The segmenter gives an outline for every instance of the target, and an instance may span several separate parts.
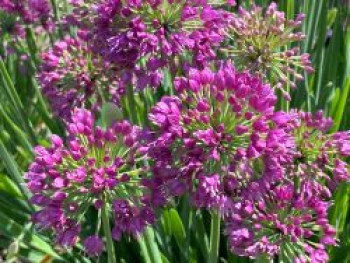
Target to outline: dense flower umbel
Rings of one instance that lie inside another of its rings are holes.
[[[186,51],[194,51],[190,53],[197,64],[204,65],[209,58],[216,57],[211,47],[218,44],[222,38],[222,29],[227,22],[228,12],[214,10],[205,0],[151,1],[147,0],[135,1],[117,1],[104,1],[96,6],[98,12],[95,29],[93,32],[94,46],[97,51],[104,55],[106,59],[115,63],[120,69],[136,71],[132,72],[137,76],[138,86],[143,88],[148,84],[155,87],[159,85],[162,75],[162,68],[167,67],[176,72],[177,55],[182,55]]]
[[[226,225],[226,230],[233,253],[245,256],[256,257],[266,254],[270,256],[279,255],[281,259],[292,259],[296,262],[327,262],[328,256],[325,249],[325,245],[335,245],[335,231],[327,221],[327,210],[330,205],[329,200],[339,183],[350,181],[349,167],[343,159],[349,155],[350,136],[349,132],[340,132],[333,134],[326,133],[333,123],[329,118],[324,118],[321,111],[315,114],[293,111],[289,113],[277,112],[269,117],[273,122],[275,127],[284,131],[289,139],[293,140],[294,146],[290,152],[281,159],[271,159],[271,153],[266,152],[264,160],[265,172],[274,174],[274,176],[264,177],[247,185],[242,194],[243,199],[238,199],[234,192],[226,192],[226,202],[232,210],[225,219]],[[246,169],[253,175],[260,172],[255,165]],[[267,183],[263,178],[275,179]],[[278,144],[283,143],[279,139]],[[240,169],[240,174],[244,176]]]
[[[51,140],[51,146],[47,148],[39,146],[35,149],[36,155],[35,160],[30,166],[29,171],[26,176],[27,185],[33,194],[32,202],[42,208],[33,215],[33,221],[39,228],[52,229],[56,232],[56,242],[63,247],[70,247],[77,242],[81,227],[84,223],[84,216],[88,209],[95,209],[100,210],[104,205],[110,212],[110,217],[114,219],[113,237],[118,241],[123,233],[137,235],[142,232],[145,226],[153,221],[153,214],[150,207],[145,205],[144,200],[145,191],[140,182],[140,175],[143,171],[143,167],[138,165],[138,153],[136,149],[138,141],[138,128],[132,126],[126,121],[115,124],[114,127],[104,131],[99,127],[94,128],[94,119],[90,112],[83,110],[76,110],[72,117],[72,121],[68,126],[69,143],[65,146],[61,138],[53,134]],[[92,255],[99,254],[102,250],[103,246],[95,235],[83,241],[88,253]],[[100,223],[96,222],[96,235],[98,235]]]
[[[155,177],[160,188],[165,187],[176,189],[181,193],[180,189],[192,189],[192,179],[199,180],[198,193],[194,195],[194,203],[202,207],[205,203],[209,207],[223,205],[224,197],[216,196],[223,192],[223,178],[233,176],[230,169],[235,160],[245,158],[249,159],[258,157],[265,151],[269,128],[266,118],[273,110],[276,98],[271,88],[267,85],[262,84],[258,78],[253,77],[247,73],[239,73],[230,65],[223,65],[218,72],[214,73],[207,69],[202,71],[191,70],[188,78],[176,78],[175,85],[180,97],[166,97],[154,107],[150,115],[150,119],[162,132],[162,136],[158,137],[149,153],[156,161],[162,163],[161,168],[156,170]],[[175,172],[166,172],[167,176],[162,178],[162,173],[156,173],[165,169],[169,164]],[[208,192],[202,190],[207,187]],[[209,200],[197,200],[200,198]]]
[[[22,36],[24,35],[24,24],[37,24],[43,26],[47,31],[53,27],[51,8],[48,0],[0,0],[0,13],[2,18],[0,23],[1,23],[3,27],[0,32],[4,33],[8,32],[15,35]],[[3,16],[7,16],[6,24],[4,24]]]
[[[72,110],[76,107],[82,107],[89,108],[94,110],[98,108],[102,102],[109,101],[118,104],[120,96],[124,93],[124,86],[110,65],[99,57],[93,54],[84,41],[67,37],[66,39],[55,44],[52,50],[42,54],[43,63],[39,75],[39,80],[42,86],[44,94],[49,100],[56,115],[64,119],[69,120]]]
[[[335,230],[329,223],[327,217],[327,213],[330,203],[322,200],[317,196],[312,196],[313,186],[301,181],[300,191],[298,191],[293,182],[283,181],[284,182],[270,188],[264,195],[251,200],[247,199],[235,204],[231,215],[225,218],[226,229],[225,231],[228,236],[230,247],[233,253],[243,256],[248,256],[254,258],[266,255],[272,258],[278,254],[280,260],[288,262],[327,262],[328,258],[326,250],[326,245],[336,245]]]
[[[339,183],[349,181],[350,175],[348,166],[344,159],[345,157],[350,156],[350,136],[349,132],[338,132],[334,134],[326,134],[332,125],[332,119],[323,117],[322,111],[313,115],[309,113],[294,111],[289,113],[277,112],[271,117],[275,124],[293,136],[297,151],[294,157],[294,162],[290,165],[285,166],[286,170],[298,177],[307,178],[311,181],[323,182],[330,190],[334,190]]]
[[[293,31],[300,26],[304,18],[302,14],[298,15],[295,20],[287,20],[284,13],[277,10],[277,6],[273,1],[265,11],[260,7],[253,5],[251,12],[239,7],[239,14],[235,18],[227,33],[228,38],[233,40],[234,45],[228,48],[229,54],[235,57],[235,61],[240,63],[243,67],[258,73],[262,76],[274,80],[278,88],[287,82],[292,87],[296,86],[289,76],[293,76],[297,80],[302,79],[299,69],[304,69],[309,72],[313,71],[308,54],[299,55],[299,48],[288,49],[287,46],[296,41],[300,41],[305,37],[301,32],[294,33]]]

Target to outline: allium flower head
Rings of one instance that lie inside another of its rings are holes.
[[[248,148],[251,141],[251,137],[267,131],[268,127],[264,120],[265,116],[271,114],[273,111],[276,98],[270,86],[261,82],[260,79],[254,77],[247,73],[241,73],[236,71],[232,65],[228,64],[223,66],[215,73],[207,69],[202,71],[194,70],[190,71],[189,78],[177,78],[175,81],[175,87],[182,102],[181,111],[181,119],[179,123],[183,130],[184,136],[189,135],[195,139],[196,143],[202,145],[204,149],[208,149],[212,159],[223,159],[225,154],[236,153],[239,148]]]
[[[143,0],[141,1],[104,1],[96,5],[97,17],[93,33],[93,45],[96,51],[104,55],[107,60],[112,61],[118,68],[126,70],[135,70],[140,86],[150,85],[157,87],[161,79],[162,68],[166,66],[175,70],[176,57],[189,50],[198,63],[205,63],[205,57],[216,57],[211,45],[217,45],[222,38],[221,29],[226,23],[225,18],[229,14],[222,11],[214,10],[212,6],[203,0],[191,0],[155,1]]]
[[[295,47],[291,49],[285,48],[290,44],[303,39],[304,35],[299,32],[294,32],[301,24],[304,18],[303,14],[298,15],[294,20],[287,20],[284,13],[277,10],[277,4],[272,2],[265,11],[260,7],[253,5],[252,9],[248,11],[240,7],[238,15],[232,20],[232,24],[227,31],[227,35],[234,43],[228,50],[229,54],[233,56],[243,67],[259,74],[263,77],[270,77],[280,89],[283,84],[289,83],[294,88],[295,84],[289,76],[293,76],[297,80],[304,78],[300,73],[300,69],[304,69],[309,72],[313,72],[308,54],[299,55],[299,49]]]
[[[149,116],[150,120],[161,130],[162,136],[158,137],[154,143],[154,147],[149,153],[153,159],[162,163],[165,168],[168,164],[179,171],[173,173],[177,176],[166,179],[159,174],[158,182],[162,181],[165,185],[170,183],[172,187],[183,182],[185,186],[181,189],[192,190],[193,179],[198,180],[198,193],[194,195],[194,203],[202,207],[205,203],[209,206],[223,206],[216,201],[224,202],[225,198],[220,196],[224,191],[223,177],[231,177],[232,166],[237,160],[258,158],[266,149],[266,142],[270,128],[266,117],[273,112],[276,97],[269,85],[265,85],[258,79],[247,73],[236,72],[232,65],[227,64],[222,66],[217,72],[213,72],[208,69],[202,71],[191,70],[188,78],[176,78],[175,87],[180,96],[176,97],[165,97],[154,107]],[[208,201],[197,200],[202,197]],[[202,191],[208,187],[208,191]]]
[[[339,183],[350,181],[349,165],[343,160],[350,155],[348,150],[350,143],[350,134],[347,132],[339,132],[332,134],[327,134],[328,130],[332,127],[332,119],[324,117],[322,112],[320,111],[315,114],[307,113],[299,111],[292,111],[289,113],[276,112],[271,118],[275,124],[290,134],[294,139],[296,147],[296,153],[293,158],[293,163],[285,167],[293,176],[307,178],[311,181],[323,182],[333,191]]]
[[[336,245],[335,230],[329,223],[327,217],[327,213],[330,203],[322,200],[317,197],[310,195],[307,188],[303,188],[299,193],[292,182],[283,182],[269,189],[263,196],[251,200],[247,199],[235,204],[232,214],[225,219],[226,228],[226,232],[232,252],[242,256],[248,256],[252,258],[260,257],[265,255],[272,259],[278,254],[280,260],[288,262],[327,262],[328,258],[326,250],[326,245]],[[319,255],[322,255],[322,260],[316,261],[312,260]]]
[[[137,235],[142,232],[145,226],[153,221],[153,214],[150,206],[146,206],[144,201],[145,191],[140,182],[140,176],[143,172],[143,167],[138,163],[139,154],[136,149],[138,142],[139,130],[125,121],[115,124],[113,128],[103,130],[99,127],[94,127],[94,118],[90,112],[83,110],[76,110],[72,117],[72,121],[68,126],[68,142],[67,146],[60,137],[53,135],[51,139],[51,146],[47,148],[39,146],[35,149],[36,155],[34,162],[30,166],[29,171],[26,176],[27,185],[33,194],[32,202],[42,208],[33,215],[33,221],[39,228],[53,229],[56,234],[56,241],[60,245],[68,248],[77,242],[81,227],[84,223],[84,216],[90,208],[98,210],[104,207],[110,212],[110,218],[114,218],[114,225],[113,234],[114,238],[119,240],[122,233]],[[95,237],[83,241],[88,254],[99,254],[102,250],[103,244]],[[97,221],[96,235],[99,231]]]
[[[6,22],[7,22],[4,26],[8,26],[2,28],[3,32],[7,32],[23,37],[24,35],[24,25],[40,25],[44,27],[47,31],[53,27],[52,18],[52,12],[50,4],[48,0],[0,0],[0,13],[2,17],[1,24],[6,21],[3,20],[3,16],[7,17]],[[8,22],[12,21],[12,23]]]
[[[54,48],[42,54],[42,58],[43,62],[38,77],[43,89],[43,92],[49,100],[56,115],[68,121],[74,108],[78,107],[83,107],[93,109],[97,109],[103,101],[109,101],[118,104],[120,95],[124,94],[124,87],[120,79],[113,70],[109,63],[104,62],[100,57],[93,54],[84,41],[67,37],[66,39],[55,44]]]

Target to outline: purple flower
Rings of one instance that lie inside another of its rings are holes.
[[[224,194],[223,188],[220,182],[220,176],[216,174],[211,176],[198,176],[198,186],[195,193],[193,197],[193,202],[196,207],[203,207],[209,209],[218,209],[220,210],[224,208],[227,197]]]
[[[313,196],[308,196],[305,188],[298,193],[292,183],[286,181],[269,189],[266,193],[261,196],[255,196],[251,199],[244,199],[231,206],[231,211],[225,219],[226,228],[225,232],[228,236],[231,251],[241,256],[248,256],[254,258],[258,257],[262,255],[267,255],[272,258],[277,254],[282,258],[286,257],[290,259],[299,260],[307,255],[310,257],[318,257],[320,261],[316,262],[326,262],[327,255],[324,245],[332,245],[336,244],[335,233],[329,223],[327,217],[327,211],[330,204]],[[314,239],[320,235],[322,239]]]
[[[115,223],[112,233],[114,239],[119,241],[123,232],[129,233],[131,235],[135,236],[135,238],[144,231],[145,227],[149,224],[153,224],[155,220],[153,212],[149,208],[145,207],[140,208],[130,204],[124,200],[115,200],[113,204]]]
[[[164,68],[168,69],[174,75],[177,70],[178,57],[185,59],[184,52],[190,52],[194,63],[200,67],[206,65],[209,60],[215,58],[214,48],[218,46],[223,37],[222,28],[228,24],[227,20],[231,16],[227,11],[217,10],[207,1],[188,0],[184,1],[143,1],[103,1],[96,5],[96,20],[91,25],[92,29],[91,33],[94,50],[102,55],[105,59],[114,63],[119,70],[128,71],[135,77],[136,87],[142,89],[148,86],[157,87],[160,83]]]
[[[63,247],[72,247],[77,243],[79,234],[80,234],[81,228],[81,226],[79,225],[72,225],[74,226],[69,226],[65,229],[58,232],[57,231],[56,243]]]
[[[174,131],[179,129],[180,121],[180,100],[174,97],[166,97],[165,95],[159,103],[157,103],[155,107],[153,107],[151,112],[149,115],[149,120],[164,131],[170,130],[169,129]]]
[[[266,10],[259,6],[253,5],[251,10],[246,10],[240,5],[238,13],[232,20],[226,34],[227,38],[234,44],[222,48],[234,57],[238,64],[244,68],[260,75],[264,78],[268,76],[272,76],[274,80],[273,86],[282,90],[282,94],[286,99],[290,100],[290,94],[282,89],[287,82],[293,88],[297,86],[288,75],[294,75],[296,80],[304,79],[300,70],[305,70],[308,72],[313,72],[309,54],[300,54],[298,46],[291,49],[284,48],[289,44],[303,39],[304,35],[300,32],[294,31],[303,24],[304,15],[299,15],[293,20],[287,20],[284,13],[277,10],[277,4],[272,2]]]
[[[95,235],[91,236],[90,236],[83,241],[83,244],[85,251],[89,256],[94,257],[98,256],[103,252],[104,248],[104,244],[101,238]]]
[[[322,112],[318,112],[314,114],[297,111],[292,111],[289,113],[275,113],[271,118],[279,129],[286,134],[287,143],[291,145],[290,140],[294,140],[295,148],[289,148],[294,154],[289,156],[293,158],[291,160],[286,154],[284,158],[290,165],[285,166],[287,170],[294,171],[298,170],[298,176],[308,177],[312,182],[314,180],[326,186],[333,191],[339,183],[350,181],[350,175],[348,171],[348,166],[343,160],[347,155],[344,149],[349,142],[349,134],[346,132],[338,132],[334,134],[326,134],[332,125],[332,120],[323,116]],[[281,138],[273,140],[279,144],[285,140]],[[276,153],[276,148],[271,150]]]
[[[51,146],[47,148],[39,146],[35,148],[35,159],[25,177],[29,188],[34,194],[31,201],[40,207],[39,211],[34,214],[32,220],[39,228],[52,229],[56,234],[56,241],[59,245],[67,247],[74,245],[77,241],[80,233],[82,219],[89,208],[100,210],[104,206],[112,206],[112,202],[122,202],[125,207],[124,213],[117,209],[110,212],[114,214],[116,225],[120,227],[119,231],[120,235],[124,233],[135,235],[141,233],[146,226],[153,223],[153,210],[148,201],[148,194],[145,187],[142,183],[141,175],[147,172],[139,162],[144,154],[139,151],[141,133],[139,129],[126,121],[115,123],[113,127],[105,130],[95,125],[94,116],[87,110],[75,110],[68,125],[68,141],[65,145],[62,139],[56,135],[51,136]],[[103,246],[94,237],[83,242],[89,255],[98,255],[102,250]],[[95,251],[93,243],[97,242]]]
[[[180,95],[171,97],[165,97],[153,107],[149,116],[150,120],[158,127],[158,131],[154,133],[155,138],[147,145],[148,156],[155,161],[155,167],[167,167],[174,172],[171,177],[157,172],[149,183],[158,194],[157,198],[162,195],[162,205],[167,198],[180,195],[189,191],[196,206],[211,209],[212,207],[223,208],[227,193],[225,188],[226,180],[231,181],[232,186],[234,180],[242,180],[242,184],[236,184],[238,188],[243,187],[251,180],[251,176],[241,178],[239,173],[232,168],[243,158],[245,163],[271,151],[271,157],[274,153],[289,154],[292,150],[293,144],[284,130],[269,132],[269,116],[273,111],[276,98],[272,89],[248,73],[238,73],[231,64],[224,64],[217,72],[206,69],[201,71],[194,69],[190,70],[188,77],[176,78],[175,87]],[[207,186],[209,192],[204,191]],[[278,141],[285,142],[280,145]],[[194,183],[198,180],[198,184]]]
[[[43,89],[43,93],[48,99],[54,112],[58,116],[68,121],[74,108],[84,106],[93,110],[98,109],[103,101],[109,101],[118,105],[120,97],[125,93],[124,85],[120,77],[114,71],[112,67],[109,63],[103,62],[99,56],[93,55],[90,49],[86,43],[80,39],[74,39],[67,37],[65,40],[57,42],[51,51],[46,52],[41,55],[43,61],[40,72],[38,77]]]

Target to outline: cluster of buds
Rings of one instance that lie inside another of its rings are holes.
[[[223,39],[223,30],[230,14],[222,10],[216,10],[206,1],[191,0],[181,1],[155,1],[143,0],[141,1],[103,1],[96,5],[96,23],[92,30],[93,46],[95,51],[102,54],[104,58],[124,70],[133,70],[133,74],[137,77],[137,87],[142,88],[148,85],[158,87],[161,81],[164,66],[176,73],[176,66],[179,56],[189,53],[185,57],[192,57],[194,63],[201,65],[206,64],[210,58],[215,58],[215,53],[212,48]]]
[[[36,156],[26,176],[27,186],[33,193],[32,202],[42,208],[32,216],[33,221],[39,228],[55,230],[56,236],[56,243],[63,247],[71,247],[78,241],[81,230],[85,223],[84,219],[89,209],[96,209],[99,215],[96,223],[95,234],[85,239],[83,243],[88,254],[97,255],[101,253],[104,247],[102,240],[98,237],[101,223],[101,213],[108,213],[108,220],[114,217],[114,225],[111,236],[118,241],[123,233],[138,236],[148,224],[153,223],[153,213],[150,206],[146,204],[147,200],[146,193],[141,182],[141,174],[145,172],[144,168],[138,160],[143,157],[137,151],[139,139],[139,128],[134,127],[125,121],[117,123],[111,128],[103,130],[99,127],[94,127],[94,119],[90,112],[83,110],[76,110],[72,117],[72,122],[68,124],[68,143],[66,147],[62,139],[54,134],[51,139],[51,147],[45,148],[40,146],[35,149]]]
[[[335,190],[340,183],[348,180],[350,177],[344,158],[350,156],[350,134],[347,132],[339,132],[332,134],[327,134],[328,130],[332,127],[332,119],[324,117],[322,112],[320,111],[315,114],[307,113],[300,111],[292,111],[288,114],[280,112],[275,113],[275,121],[278,126],[286,130],[292,136],[296,146],[296,151],[294,161],[291,165],[285,165],[285,169],[294,177],[302,178],[304,180],[317,182],[320,184],[324,184],[325,188],[319,194],[327,192],[326,196],[331,197],[331,192]]]
[[[42,63],[38,78],[42,87],[44,95],[47,97],[55,114],[65,120],[69,119],[74,108],[81,107],[94,110],[98,109],[102,102],[112,102],[118,105],[121,94],[122,95],[126,92],[121,78],[117,76],[110,63],[103,61],[102,58],[92,53],[87,44],[79,38],[75,39],[68,37],[66,39],[55,44],[53,48],[47,52],[42,54],[43,63]]]
[[[235,59],[236,63],[252,72],[257,73],[264,78],[269,78],[277,88],[282,88],[283,85],[288,84],[293,88],[297,86],[291,79],[299,80],[304,78],[300,71],[302,69],[308,72],[314,72],[308,54],[299,55],[300,49],[296,47],[289,49],[290,44],[294,42],[300,41],[304,38],[304,34],[300,32],[293,32],[301,25],[304,18],[304,14],[299,14],[295,20],[287,20],[284,13],[277,10],[277,4],[273,2],[267,8],[264,13],[261,7],[254,5],[249,12],[241,7],[239,9],[239,13],[232,21],[232,23],[226,33],[227,38],[233,42],[232,46],[228,47],[227,52]],[[288,94],[283,94],[288,98]]]

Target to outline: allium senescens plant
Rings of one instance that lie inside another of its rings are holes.
[[[0,155],[5,157],[5,168],[15,174],[21,190],[33,206],[27,206],[37,233],[48,236],[61,255],[54,257],[68,261],[147,262],[238,262],[242,256],[258,262],[327,263],[342,238],[338,229],[343,230],[347,209],[332,208],[335,200],[348,198],[344,193],[350,178],[348,159],[350,155],[350,131],[337,131],[340,121],[335,117],[336,125],[328,115],[341,112],[341,106],[345,107],[346,88],[332,92],[334,100],[323,112],[309,106],[325,82],[321,82],[322,72],[308,78],[314,71],[308,47],[313,44],[309,37],[302,52],[298,47],[305,37],[301,31],[305,14],[291,15],[292,1],[288,1],[287,15],[273,2],[267,6],[243,5],[241,1],[177,0],[70,0],[69,5],[43,0],[0,0],[1,38],[5,44],[0,46],[0,120],[6,123],[0,126]],[[298,91],[298,85],[306,77],[302,91],[308,94],[308,113],[302,106],[289,111],[290,87]],[[16,242],[27,241],[30,225],[22,229],[20,224],[10,222],[1,237],[16,231]],[[7,148],[16,152],[16,162],[34,158],[20,167],[29,166],[23,179]],[[10,74],[24,64],[23,79],[17,71],[14,84]],[[312,58],[320,68],[326,56],[322,53]],[[23,106],[16,89],[29,96]],[[328,13],[328,27],[335,23]],[[35,238],[24,249],[34,247]],[[4,181],[0,190],[11,187]],[[18,53],[26,63],[15,60]],[[41,112],[27,118],[34,109]],[[7,217],[0,210],[0,220]],[[21,224],[28,218],[19,216]],[[15,126],[24,121],[23,129]],[[16,61],[16,66],[10,67],[11,61]],[[318,13],[323,14],[323,3]]]

